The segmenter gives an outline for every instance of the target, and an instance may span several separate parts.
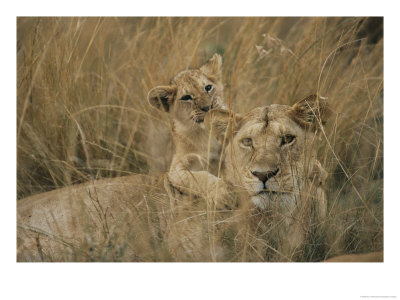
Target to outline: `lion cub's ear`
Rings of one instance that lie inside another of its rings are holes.
[[[170,86],[157,86],[159,87],[155,87],[149,91],[148,96],[148,100],[151,105],[159,109],[164,111],[169,112],[170,107],[174,101],[176,93],[176,87]]]
[[[307,129],[316,130],[320,125],[324,125],[329,117],[331,113],[326,98],[318,97],[314,94],[309,96],[294,104],[291,112],[294,119],[299,125]]]
[[[231,136],[227,133],[233,128],[237,128],[242,118],[239,114],[237,114],[224,110],[215,109],[207,113],[205,117],[204,122],[206,130],[216,137],[218,141],[222,143],[226,136]]]
[[[207,61],[208,62],[201,67],[200,66],[200,70],[209,75],[216,76],[218,76],[217,77],[221,75],[222,57],[218,54],[216,53]]]

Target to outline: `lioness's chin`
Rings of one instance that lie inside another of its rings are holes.
[[[259,208],[264,210],[275,209],[277,208],[277,204],[279,208],[282,208],[291,209],[295,206],[296,200],[294,194],[288,193],[261,193],[251,197],[251,199],[254,205]]]
[[[251,197],[251,199],[254,205],[259,208],[262,209],[267,209],[271,207],[275,202],[274,199],[274,195],[263,193],[264,194],[259,194]]]

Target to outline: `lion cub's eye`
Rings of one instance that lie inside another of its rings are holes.
[[[242,145],[246,146],[247,147],[251,147],[253,146],[253,142],[251,138],[245,138],[241,140]]]
[[[281,140],[281,146],[286,145],[284,144],[289,144],[293,142],[295,138],[295,136],[288,134],[284,136],[283,136]]]
[[[191,100],[192,100],[192,99],[191,95],[186,95],[182,96],[180,100],[186,101]]]
[[[205,91],[208,92],[212,89],[212,85],[206,85],[205,87]]]

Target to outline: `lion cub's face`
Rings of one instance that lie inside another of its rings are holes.
[[[179,73],[173,78],[168,86],[159,86],[150,90],[148,97],[150,104],[161,110],[168,112],[173,120],[177,121],[181,124],[191,126],[188,128],[193,128],[193,126],[202,126],[205,115],[208,111],[214,108],[223,108],[223,85],[221,81],[221,67],[222,59],[220,55],[216,54],[204,65],[198,69],[192,69],[183,71]]]
[[[315,158],[315,131],[317,124],[325,122],[327,109],[322,101],[316,101],[316,96],[310,96],[291,107],[286,105],[273,105],[256,108],[244,116],[236,115],[230,115],[226,112],[220,111],[213,111],[206,117],[206,126],[210,129],[210,123],[214,125],[213,132],[221,135],[226,131],[227,125],[232,126],[226,137],[228,143],[225,149],[224,161],[225,167],[225,179],[233,184],[244,188],[256,205],[263,208],[274,207],[279,199],[279,205],[292,205],[303,188],[307,180],[319,184],[324,180],[325,172]]]

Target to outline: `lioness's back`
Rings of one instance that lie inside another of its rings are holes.
[[[96,247],[100,249],[112,237],[124,235],[127,240],[128,227],[140,226],[137,216],[145,211],[149,211],[154,204],[154,200],[165,194],[163,191],[162,182],[163,177],[158,174],[157,176],[135,175],[110,179],[105,179],[65,188],[33,196],[17,201],[17,218],[18,260],[38,261],[43,260],[81,260],[71,257],[72,250],[81,249],[90,251],[94,251]],[[83,257],[88,253],[82,253]]]

